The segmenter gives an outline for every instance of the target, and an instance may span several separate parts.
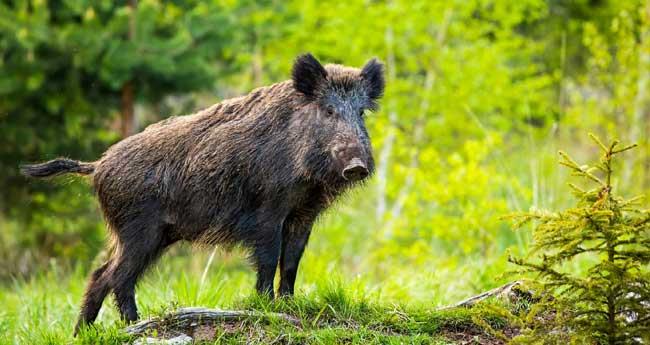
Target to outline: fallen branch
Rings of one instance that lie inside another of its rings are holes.
[[[173,334],[196,328],[200,326],[226,322],[233,322],[254,319],[254,320],[267,319],[280,319],[296,325],[299,325],[299,320],[289,315],[280,313],[267,313],[252,311],[230,311],[197,307],[188,307],[179,309],[160,318],[152,318],[127,327],[124,332],[133,335],[142,335],[154,330],[158,332],[168,330]]]
[[[438,310],[444,310],[462,307],[471,307],[478,303],[491,297],[504,298],[510,300],[517,297],[518,293],[513,290],[522,285],[522,281],[514,281],[493,289],[471,297],[451,305],[440,308]]]

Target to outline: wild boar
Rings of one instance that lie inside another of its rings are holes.
[[[364,122],[364,113],[376,109],[384,90],[383,65],[373,58],[360,69],[331,64],[324,66],[309,53],[296,58],[292,71],[292,79],[256,89],[245,96],[227,100],[191,115],[173,117],[149,126],[142,132],[126,138],[109,148],[98,161],[86,163],[64,158],[22,167],[23,174],[33,177],[48,177],[66,173],[90,175],[105,219],[112,235],[111,256],[102,266],[93,272],[89,280],[75,332],[83,325],[94,321],[107,294],[113,291],[122,318],[131,322],[138,318],[135,300],[135,284],[146,269],[171,245],[181,240],[209,244],[240,244],[250,249],[257,272],[256,288],[259,293],[273,295],[273,282],[278,264],[280,269],[279,295],[292,295],[299,263],[315,220],[340,194],[365,180],[373,173],[374,167],[371,144]]]

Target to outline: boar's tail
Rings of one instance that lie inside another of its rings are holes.
[[[75,173],[85,175],[93,173],[95,169],[94,163],[86,163],[65,158],[59,158],[44,163],[28,165],[24,165],[20,167],[21,172],[24,176],[39,178],[50,177],[68,173]]]

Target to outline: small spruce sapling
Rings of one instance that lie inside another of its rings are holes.
[[[523,331],[523,337],[543,342],[568,341],[572,343],[623,344],[637,343],[650,345],[650,210],[642,209],[640,205],[641,197],[626,199],[615,194],[612,181],[614,177],[613,159],[637,145],[619,147],[617,140],[607,145],[590,133],[591,138],[599,147],[603,154],[597,164],[590,166],[577,164],[567,153],[560,152],[560,164],[570,169],[572,173],[593,187],[584,189],[574,184],[568,183],[578,201],[575,207],[559,212],[549,212],[537,211],[515,215],[517,228],[531,221],[536,221],[532,250],[528,258],[512,258],[508,260],[522,268],[520,272],[531,273],[536,277],[540,287],[548,293],[542,300],[545,308],[533,308],[535,316],[526,316],[529,324]],[[578,270],[574,267],[586,268]]]

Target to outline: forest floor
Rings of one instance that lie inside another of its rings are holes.
[[[495,281],[473,291],[447,293],[446,284],[462,286],[456,282],[440,279],[441,289],[432,291],[438,299],[399,297],[387,294],[394,289],[382,289],[355,279],[341,279],[335,272],[325,275],[314,269],[315,264],[305,265],[294,297],[269,300],[253,294],[254,274],[245,264],[244,260],[219,258],[219,263],[209,273],[202,257],[197,266],[185,259],[170,257],[147,274],[135,291],[141,320],[162,319],[181,308],[196,307],[224,310],[251,311],[260,317],[244,318],[209,324],[201,323],[186,329],[172,329],[162,326],[147,336],[159,339],[172,338],[181,332],[193,338],[194,343],[207,344],[497,344],[505,343],[499,332],[508,339],[517,333],[492,307],[504,305],[500,300],[492,299],[471,308],[440,309],[487,288],[503,284]],[[110,344],[119,345],[137,342],[145,344],[144,338],[127,334],[110,296],[106,301],[94,326],[83,330],[78,337],[73,338],[72,330],[77,318],[78,305],[84,292],[88,271],[80,267],[62,270],[56,264],[27,279],[18,278],[0,284],[0,344]],[[428,289],[425,281],[411,288]],[[272,317],[279,313],[287,316],[283,318]]]
[[[71,307],[72,301],[67,301],[65,309],[60,309],[46,300],[34,300],[33,305],[23,307],[33,310],[25,315],[12,315],[0,310],[0,335],[0,344],[147,344],[379,344],[506,344],[505,340],[517,334],[517,329],[512,327],[489,306],[504,304],[497,300],[489,300],[470,308],[462,307],[441,310],[433,306],[420,305],[414,306],[373,302],[350,294],[345,288],[332,286],[332,288],[290,298],[271,300],[256,295],[246,297],[227,306],[227,310],[239,310],[254,314],[253,316],[216,322],[200,321],[180,326],[170,316],[185,305],[170,305],[143,313],[143,320],[160,320],[160,324],[147,330],[144,334],[132,335],[126,332],[127,326],[114,316],[109,302],[104,307],[112,316],[107,320],[99,320],[94,326],[86,328],[74,339],[71,334],[76,308]],[[65,287],[52,283],[52,292]]]
[[[403,308],[397,305],[375,305],[360,301],[352,301],[341,291],[330,291],[330,294],[306,297],[298,297],[273,301],[258,297],[251,297],[241,302],[238,309],[256,312],[255,316],[220,322],[201,322],[176,327],[170,316],[174,312],[164,311],[152,317],[162,320],[158,327],[148,329],[147,336],[131,336],[116,329],[106,329],[101,326],[87,329],[79,338],[80,343],[111,343],[120,344],[134,342],[138,344],[158,343],[165,344],[372,344],[505,344],[504,339],[496,335],[494,330],[508,338],[517,334],[517,330],[509,326],[502,318],[484,308],[461,308],[441,310],[421,308]],[[485,325],[489,325],[493,330],[488,332]]]

